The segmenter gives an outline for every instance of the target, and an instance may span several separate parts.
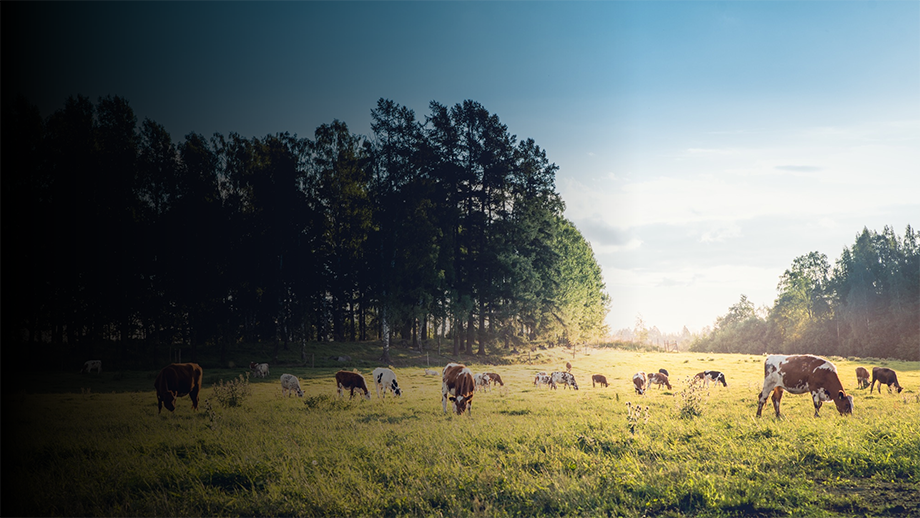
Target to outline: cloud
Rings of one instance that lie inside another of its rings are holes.
[[[817,172],[823,170],[823,168],[814,166],[786,165],[781,166],[775,166],[774,169],[785,171],[806,173],[811,172]]]

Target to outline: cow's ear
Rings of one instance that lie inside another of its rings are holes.
[[[845,400],[846,398],[846,396],[843,390],[840,390],[838,394],[838,398],[841,400]]]

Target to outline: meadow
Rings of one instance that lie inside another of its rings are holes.
[[[782,419],[775,419],[769,402],[762,418],[754,418],[763,376],[763,356],[635,352],[601,348],[567,354],[561,349],[499,365],[486,365],[464,357],[474,372],[491,371],[501,373],[506,386],[476,393],[471,414],[458,416],[441,411],[441,377],[424,375],[426,362],[439,371],[447,358],[424,356],[394,365],[404,396],[345,399],[336,397],[333,365],[272,367],[269,378],[239,381],[244,369],[206,369],[200,409],[193,413],[189,398],[180,398],[176,412],[157,414],[153,370],[55,375],[48,386],[34,377],[3,381],[3,516],[844,516],[920,516],[920,363],[833,357],[845,387],[855,398],[855,415],[840,416],[832,403],[825,403],[816,419],[809,395],[784,395]],[[897,370],[904,392],[879,394],[856,388],[855,367],[884,365]],[[532,379],[537,371],[563,370],[569,360],[580,390],[536,388]],[[642,397],[632,389],[632,373],[668,369],[673,389],[653,387]],[[729,387],[690,388],[688,378],[706,368],[724,371]],[[235,380],[250,391],[236,407],[220,403],[217,389]],[[305,397],[281,397],[280,374],[298,375]],[[592,373],[605,374],[610,384],[606,389],[590,385]],[[369,383],[372,360],[354,360]]]

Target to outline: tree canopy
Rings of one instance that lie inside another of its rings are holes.
[[[519,141],[498,118],[473,100],[447,107],[432,101],[429,115],[420,121],[411,109],[381,98],[372,112],[371,136],[356,135],[338,119],[317,128],[311,140],[284,133],[248,138],[235,133],[207,137],[193,133],[175,142],[166,128],[148,119],[139,123],[126,99],[109,96],[96,102],[77,95],[44,120],[24,97],[3,106],[3,147],[4,341],[8,344],[60,343],[86,355],[101,341],[119,342],[122,358],[155,358],[157,350],[174,343],[222,349],[238,340],[275,344],[276,349],[300,340],[370,340],[401,336],[415,344],[434,335],[452,338],[455,353],[512,347],[520,341],[542,340],[554,344],[584,342],[604,335],[607,298],[600,270],[589,243],[563,214],[564,205],[554,185],[557,168],[531,138]]]

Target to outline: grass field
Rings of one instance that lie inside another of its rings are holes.
[[[471,415],[443,414],[440,399],[441,377],[424,376],[425,358],[393,362],[404,395],[400,399],[340,400],[335,394],[332,365],[272,367],[269,378],[249,381],[251,393],[237,408],[219,405],[214,386],[235,379],[244,369],[206,369],[200,411],[193,412],[188,397],[180,399],[176,412],[157,415],[152,371],[103,372],[99,375],[59,374],[47,383],[33,374],[3,381],[3,516],[387,516],[410,515],[435,516],[919,516],[920,508],[920,363],[834,358],[845,387],[855,398],[855,415],[843,418],[829,402],[815,419],[810,396],[785,395],[782,420],[774,419],[768,402],[763,419],[754,417],[763,375],[763,357],[690,353],[643,353],[595,348],[574,357],[550,350],[532,364],[481,365],[467,360],[474,372],[500,372],[506,387],[476,394]],[[856,389],[855,366],[886,365],[896,370],[905,389],[901,394]],[[571,360],[580,391],[535,388],[534,372],[561,370]],[[631,386],[633,372],[668,369],[674,388],[652,388],[646,396],[637,396]],[[691,391],[684,380],[703,369],[723,370],[730,386]],[[285,372],[300,376],[305,398],[282,398],[278,377]],[[353,361],[369,382],[376,349]],[[590,375],[605,374],[611,386],[591,388]],[[447,360],[438,356],[431,366],[439,370]],[[631,421],[628,410],[637,407],[641,410]]]

